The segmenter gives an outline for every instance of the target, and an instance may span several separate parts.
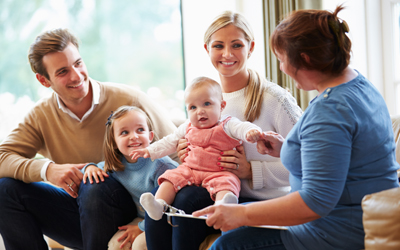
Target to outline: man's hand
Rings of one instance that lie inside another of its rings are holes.
[[[80,170],[86,165],[86,163],[82,164],[60,164],[50,163],[47,169],[46,173],[46,177],[48,181],[62,188],[70,195],[75,198],[78,196],[79,186],[83,178],[83,174]]]

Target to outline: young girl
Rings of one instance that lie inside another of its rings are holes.
[[[242,122],[236,118],[225,116],[221,119],[221,113],[226,104],[223,100],[221,86],[215,81],[206,77],[198,77],[185,89],[185,101],[189,120],[183,124],[172,134],[146,148],[132,150],[132,160],[141,157],[156,159],[174,152],[177,146],[179,139],[186,138],[190,144],[189,154],[184,163],[176,169],[166,171],[158,180],[160,187],[156,193],[155,197],[150,193],[144,193],[139,200],[141,204],[152,219],[159,220],[163,215],[165,204],[170,204],[174,201],[176,193],[183,187],[193,185],[205,187],[213,200],[217,203],[237,203],[240,189],[240,181],[236,175],[228,171],[221,171],[218,161],[223,151],[234,149],[241,144],[242,139],[254,144],[258,139],[261,131],[259,127],[249,122]]]
[[[137,160],[132,160],[129,155],[133,150],[148,147],[154,137],[151,121],[143,110],[132,106],[122,106],[110,115],[106,124],[106,129],[104,149],[105,161],[97,164],[91,163],[85,166],[83,170],[84,174],[83,180],[86,184],[87,178],[90,183],[104,181],[104,177],[108,177],[108,173],[120,182],[130,193],[137,207],[137,218],[131,223],[127,225],[119,227],[119,231],[113,236],[109,243],[109,249],[129,249],[132,243],[132,249],[146,249],[144,230],[144,211],[139,203],[139,198],[143,193],[152,191],[157,185],[157,178],[168,169],[174,169],[178,164],[167,156],[154,161],[142,158]]]

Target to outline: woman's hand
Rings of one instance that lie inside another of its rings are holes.
[[[252,179],[252,173],[251,164],[247,161],[245,153],[243,146],[239,146],[234,150],[230,150],[222,152],[222,154],[218,159],[218,164],[222,170],[230,171],[231,172],[238,176],[238,178],[243,179]]]
[[[142,233],[142,232],[138,226],[136,225],[128,225],[130,224],[123,226],[117,228],[120,230],[125,230],[121,237],[120,237],[116,240],[119,242],[123,241],[121,245],[120,244],[120,249],[122,249],[125,245],[129,243],[132,245],[137,236]]]
[[[188,147],[189,144],[187,140],[185,139],[180,139],[178,142],[177,153],[180,160],[183,164],[185,158],[188,156],[188,151],[190,151],[190,149]]]
[[[236,204],[222,204],[218,205],[215,205],[207,207],[201,210],[199,210],[193,213],[193,216],[200,217],[198,216],[207,215],[206,224],[211,227],[211,226],[217,229],[221,229],[222,231],[226,231],[234,229],[245,225],[246,219],[245,215],[244,217],[246,207],[244,205]]]
[[[263,132],[260,137],[260,138],[257,143],[257,151],[261,154],[266,154],[270,155],[274,157],[280,157],[280,153],[282,145],[284,141],[284,138],[279,134],[272,131],[267,131],[269,132]]]
[[[106,172],[99,168],[93,165],[88,165],[90,166],[86,167],[85,172],[83,177],[83,181],[86,185],[86,181],[88,177],[90,184],[93,184],[93,178],[97,184],[99,181],[104,182],[104,177],[109,177],[109,176]]]

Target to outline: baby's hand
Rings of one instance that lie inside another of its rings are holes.
[[[86,181],[88,177],[90,184],[93,184],[93,179],[97,182],[95,183],[99,183],[99,177],[101,181],[104,182],[104,177],[109,177],[109,175],[101,169],[93,165],[88,165],[90,166],[86,167],[85,172],[83,177],[83,181],[86,185]]]
[[[142,148],[144,149],[137,149],[132,151],[129,155],[129,157],[130,155],[132,160],[136,160],[140,157],[147,158],[151,157],[150,156],[149,152],[147,148]]]
[[[260,137],[261,133],[261,132],[256,129],[253,129],[248,132],[247,132],[246,136],[246,140],[251,143],[254,143],[258,141]]]

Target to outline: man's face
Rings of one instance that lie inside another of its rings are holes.
[[[89,90],[89,81],[87,69],[82,59],[78,50],[71,42],[63,51],[50,53],[43,57],[43,63],[49,75],[49,79],[46,79],[44,76],[37,74],[38,80],[46,87],[51,87],[59,96],[66,106],[70,104],[80,104],[84,98],[88,96]]]

